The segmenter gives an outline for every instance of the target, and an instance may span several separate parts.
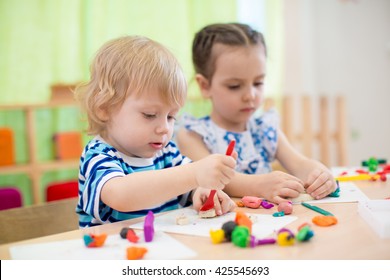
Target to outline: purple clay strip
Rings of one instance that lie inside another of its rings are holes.
[[[270,209],[270,208],[274,207],[274,204],[270,203],[269,204],[266,200],[262,200],[261,205],[262,207],[266,209]]]
[[[152,211],[149,211],[145,218],[144,225],[144,236],[145,242],[150,242],[153,240],[154,234],[154,215]]]
[[[283,228],[279,230],[278,233],[279,234],[283,232],[287,232],[290,233],[290,234],[293,238],[295,236],[293,232],[290,230],[286,228]]]
[[[256,236],[251,235],[250,238],[250,247],[253,248],[256,246],[257,246],[257,241],[255,237]]]
[[[274,244],[276,243],[276,239],[272,238],[268,238],[270,239],[263,239],[257,240],[257,245],[261,245]]]

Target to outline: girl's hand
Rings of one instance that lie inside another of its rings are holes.
[[[297,196],[305,191],[303,182],[299,178],[280,171],[274,171],[267,174],[258,175],[261,176],[261,185],[269,190],[263,192],[267,194],[264,198],[271,202],[279,204]]]
[[[214,154],[206,157],[198,161],[192,163],[195,169],[195,177],[197,186],[210,189],[223,189],[230,181],[233,177],[235,173],[234,169],[236,162],[233,157],[219,154]]]
[[[236,206],[235,202],[224,192],[220,190],[218,190],[215,195],[214,198],[214,207],[217,215],[219,216],[231,211],[233,211]],[[203,205],[206,201],[210,193],[210,189],[207,189],[199,187],[194,191],[192,199],[193,201],[193,206],[196,211],[200,211],[199,210]]]
[[[306,192],[316,199],[320,199],[325,197],[336,190],[337,187],[336,182],[331,173],[330,170],[317,168],[310,173],[306,182],[305,183],[306,188]]]

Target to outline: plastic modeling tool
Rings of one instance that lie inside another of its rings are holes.
[[[214,198],[216,191],[214,188],[212,191],[211,189],[209,196],[204,204],[201,208],[200,211],[207,211],[213,208],[214,208]]]
[[[306,207],[312,210],[324,215],[325,216],[334,216],[333,214],[319,207],[303,202],[301,204]]]
[[[231,140],[226,151],[226,155],[231,156],[235,146],[235,142],[236,144],[235,140]]]
[[[206,201],[200,209],[199,211],[199,215],[203,218],[206,218],[215,217],[216,215],[214,207],[214,197],[216,193],[216,191],[214,188],[212,191],[211,189],[209,196]],[[234,149],[235,144],[235,140],[231,140],[226,151],[226,155],[230,156],[232,153]]]
[[[375,181],[379,179],[380,177],[380,175],[374,174],[357,174],[359,175],[343,176],[336,177],[336,180],[341,181],[353,181],[366,180],[370,180]]]

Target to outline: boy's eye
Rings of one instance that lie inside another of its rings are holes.
[[[174,121],[177,119],[175,118],[177,117],[168,115],[168,120],[174,120]]]
[[[227,87],[231,90],[236,90],[240,88],[240,85],[230,85]]]
[[[156,117],[156,115],[154,114],[143,113],[144,117],[148,119],[151,119]]]

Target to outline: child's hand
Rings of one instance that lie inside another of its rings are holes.
[[[310,173],[306,182],[305,183],[306,188],[306,192],[316,199],[320,199],[325,197],[336,190],[337,187],[336,182],[331,173],[330,170],[317,168]]]
[[[234,169],[236,162],[233,157],[219,154],[214,154],[206,157],[198,161],[192,163],[195,168],[195,175],[197,186],[206,188],[211,189],[223,189],[230,181],[233,177],[235,173]]]
[[[216,213],[218,216],[234,210],[236,206],[235,202],[224,192],[220,190],[218,190],[215,195],[214,198],[214,206]],[[193,206],[196,211],[200,211],[199,210],[203,205],[206,201],[210,193],[210,189],[207,189],[199,187],[194,191],[192,199],[193,201]]]
[[[284,172],[278,171],[273,171],[273,172],[266,174],[261,175],[262,186],[265,186],[270,191],[264,192],[268,194],[264,198],[274,203],[280,204],[282,202],[288,201],[287,197],[288,198],[292,198],[296,197],[301,193],[305,191],[303,182],[298,178]]]

